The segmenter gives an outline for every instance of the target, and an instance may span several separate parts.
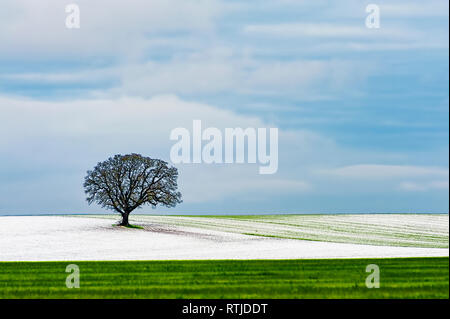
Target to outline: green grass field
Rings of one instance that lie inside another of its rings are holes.
[[[350,259],[318,260],[224,260],[198,261],[152,261],[38,262],[0,262],[0,298],[238,298],[449,298],[449,257],[439,258]],[[368,264],[377,264],[380,269],[380,288],[366,289],[365,282],[367,274],[365,270]],[[80,288],[66,289],[66,266],[73,263],[80,267]]]

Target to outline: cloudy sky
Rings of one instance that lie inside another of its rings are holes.
[[[191,0],[71,1],[80,7],[80,29],[68,29],[65,25],[67,0],[2,0],[0,6],[0,214],[84,213],[105,212],[100,207],[87,205],[82,185],[86,171],[111,155],[134,152],[170,161],[170,131],[178,126],[192,129],[192,121],[199,118],[205,127],[279,128],[279,168],[275,175],[259,175],[256,164],[177,164],[180,174],[179,181],[184,203],[172,209],[143,209],[139,212],[162,213],[301,213],[350,212],[449,212],[449,81],[448,0],[412,1],[335,1],[273,0],[249,1]],[[369,29],[365,27],[366,5],[374,2],[380,7],[380,29]]]

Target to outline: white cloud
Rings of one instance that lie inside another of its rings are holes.
[[[340,94],[350,94],[356,90],[374,70],[370,63],[363,64],[356,61],[338,60],[303,60],[299,59],[285,62],[275,61],[259,61],[239,52],[228,51],[224,49],[227,53],[210,52],[205,54],[195,55],[160,63],[151,62],[141,65],[133,65],[124,68],[120,74],[121,86],[114,89],[115,93],[143,96],[173,92],[180,94],[192,94],[226,92],[249,94],[279,95],[288,93],[304,99],[320,96],[326,96]]]
[[[371,38],[375,37],[394,38],[409,38],[414,36],[410,30],[401,30],[397,28],[381,28],[375,31],[369,29],[362,23],[358,25],[328,24],[320,23],[284,23],[280,24],[248,25],[244,27],[244,32],[248,34],[265,35],[275,37],[300,37],[331,38]]]
[[[430,0],[425,2],[423,1],[409,1],[406,3],[398,3],[386,2],[381,5],[380,8],[383,15],[398,17],[444,17],[448,16],[449,8],[449,2],[446,0],[440,0],[434,1]]]
[[[449,33],[443,28],[423,28],[408,21],[398,20],[402,17],[423,17],[427,18],[448,16],[448,1],[410,1],[406,4],[394,1],[381,1],[382,28],[375,32],[364,27],[365,11],[365,4],[360,1],[340,1],[334,4],[323,2],[288,1],[230,2],[219,0],[143,0],[117,1],[99,0],[95,1],[83,0],[76,1],[81,11],[81,29],[69,30],[65,27],[65,3],[48,0],[35,1],[25,0],[3,0],[0,15],[0,56],[36,58],[45,57],[74,58],[100,56],[117,58],[122,61],[145,58],[155,48],[177,48],[177,50],[198,50],[209,48],[220,43],[229,43],[227,36],[223,37],[223,23],[230,15],[235,23],[236,29],[225,27],[227,31],[236,32],[233,47],[249,47],[245,39],[241,39],[238,33],[243,29],[245,34],[284,37],[311,37],[324,41],[324,37],[343,39],[364,37],[370,40],[389,39],[396,41],[408,39],[413,41],[415,46],[430,46],[430,38],[436,47],[445,43]],[[266,8],[254,14],[263,21],[274,10],[280,15],[297,11],[300,20],[286,23],[259,24],[257,18],[252,26],[240,16],[250,10],[255,10],[255,6]],[[349,50],[365,43],[358,43],[353,45],[340,47]],[[395,43],[387,43],[384,49],[396,49]],[[408,43],[399,43],[404,46]]]
[[[0,19],[0,55],[14,54],[19,55],[27,54],[53,56],[91,56],[99,54],[133,58],[136,54],[140,55],[142,50],[152,45],[152,38],[159,42],[162,34],[168,34],[180,32],[188,34],[194,32],[205,36],[215,28],[215,18],[226,9],[218,0],[188,0],[184,1],[170,0],[132,0],[124,2],[120,1],[97,0],[97,1],[80,0],[76,2],[80,9],[80,29],[69,30],[65,26],[66,15],[65,6],[70,2],[64,3],[47,0],[38,1],[18,0],[2,0],[2,10],[7,17]]]
[[[320,171],[321,174],[325,174],[344,178],[365,179],[372,180],[415,177],[449,177],[449,170],[446,168],[436,167],[420,166],[398,165],[389,165],[367,164],[360,164],[358,165],[354,165],[336,168],[334,169]]]
[[[309,182],[301,180],[293,176],[286,178],[281,178],[278,176],[268,176],[258,175],[255,167],[248,164],[243,164],[239,165],[227,165],[213,166],[203,165],[200,167],[192,165],[184,166],[180,165],[180,171],[183,175],[181,182],[183,189],[183,197],[185,201],[195,203],[210,202],[227,198],[255,197],[259,200],[268,195],[274,196],[302,194],[312,191],[313,187]]]
[[[449,170],[445,167],[400,165],[360,164],[347,166],[331,169],[319,169],[317,172],[318,176],[327,177],[331,185],[338,189],[343,187],[347,192],[364,193],[371,192],[375,194],[379,194],[387,191],[392,192],[411,192],[444,191],[448,190],[448,184]]]
[[[0,80],[21,83],[58,86],[64,84],[92,86],[89,92],[93,93],[96,86],[106,83],[113,87],[101,92],[102,97],[122,95],[149,97],[159,94],[207,94],[225,92],[271,95],[292,94],[305,100],[322,98],[355,92],[375,70],[370,64],[336,59],[327,60],[299,59],[291,61],[259,61],[247,56],[243,53],[223,48],[218,48],[199,54],[194,54],[180,58],[176,58],[163,62],[152,61],[140,64],[130,64],[103,68],[60,72],[8,73],[0,74]]]
[[[429,182],[420,183],[416,182],[404,182],[400,183],[399,188],[400,190],[411,191],[418,191],[420,192],[432,190],[447,190],[448,192],[449,186],[449,182],[447,181],[433,181]]]
[[[7,0],[4,5],[8,13],[0,22],[0,57],[12,57],[29,61],[57,58],[62,68],[52,66],[52,70],[26,72],[14,70],[0,75],[0,80],[13,83],[17,86],[79,84],[83,92],[91,93],[97,87],[109,87],[100,94],[104,97],[121,95],[149,97],[158,94],[211,94],[228,92],[265,95],[286,95],[303,100],[335,99],[344,96],[361,96],[366,79],[377,73],[377,63],[373,58],[364,60],[328,57],[320,59],[301,58],[318,52],[330,54],[339,51],[404,50],[418,48],[439,48],[448,47],[448,41],[442,41],[441,36],[430,36],[429,31],[403,24],[392,27],[385,25],[378,31],[365,28],[362,18],[360,24],[345,20],[310,19],[315,23],[302,22],[263,24],[244,25],[247,21],[238,17],[235,29],[231,28],[232,40],[222,29],[224,15],[242,12],[249,9],[250,4],[200,0],[179,1],[175,0],[135,0],[127,2],[95,1],[80,0],[81,18],[81,28],[76,30],[66,30],[64,23],[65,16],[64,5],[47,0],[43,1]],[[246,42],[254,39],[256,35],[269,35],[283,41],[282,45],[274,45],[274,51],[268,52],[265,43]],[[88,61],[93,57],[99,60],[100,67],[90,66],[90,69],[71,68],[66,61]],[[345,4],[330,6],[352,11],[364,9],[361,4],[351,1]],[[309,4],[289,2],[263,2],[264,6],[284,8],[284,5],[309,6]],[[292,41],[292,37],[309,38],[313,40],[307,43]],[[261,56],[287,56],[290,58],[261,58]],[[249,37],[242,38],[242,28]],[[314,7],[330,7],[320,3]]]

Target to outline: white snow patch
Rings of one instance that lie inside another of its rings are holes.
[[[412,257],[439,256],[449,256],[449,250],[445,248],[429,248],[382,246],[272,238],[245,235],[227,232],[192,227],[176,226],[146,223],[144,230],[113,227],[111,220],[98,218],[57,216],[0,216],[0,261],[50,261],[103,260],[171,260],[194,259],[262,259],[351,258]]]

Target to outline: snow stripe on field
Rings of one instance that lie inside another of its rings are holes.
[[[360,214],[358,215],[301,215],[231,216],[198,217],[184,216],[168,216],[134,215],[131,219],[136,222],[161,224],[166,225],[189,226],[198,228],[244,234],[284,238],[334,242],[392,246],[420,247],[429,248],[449,248],[449,215],[432,214]],[[118,219],[118,216],[106,215],[98,215],[94,217]]]

